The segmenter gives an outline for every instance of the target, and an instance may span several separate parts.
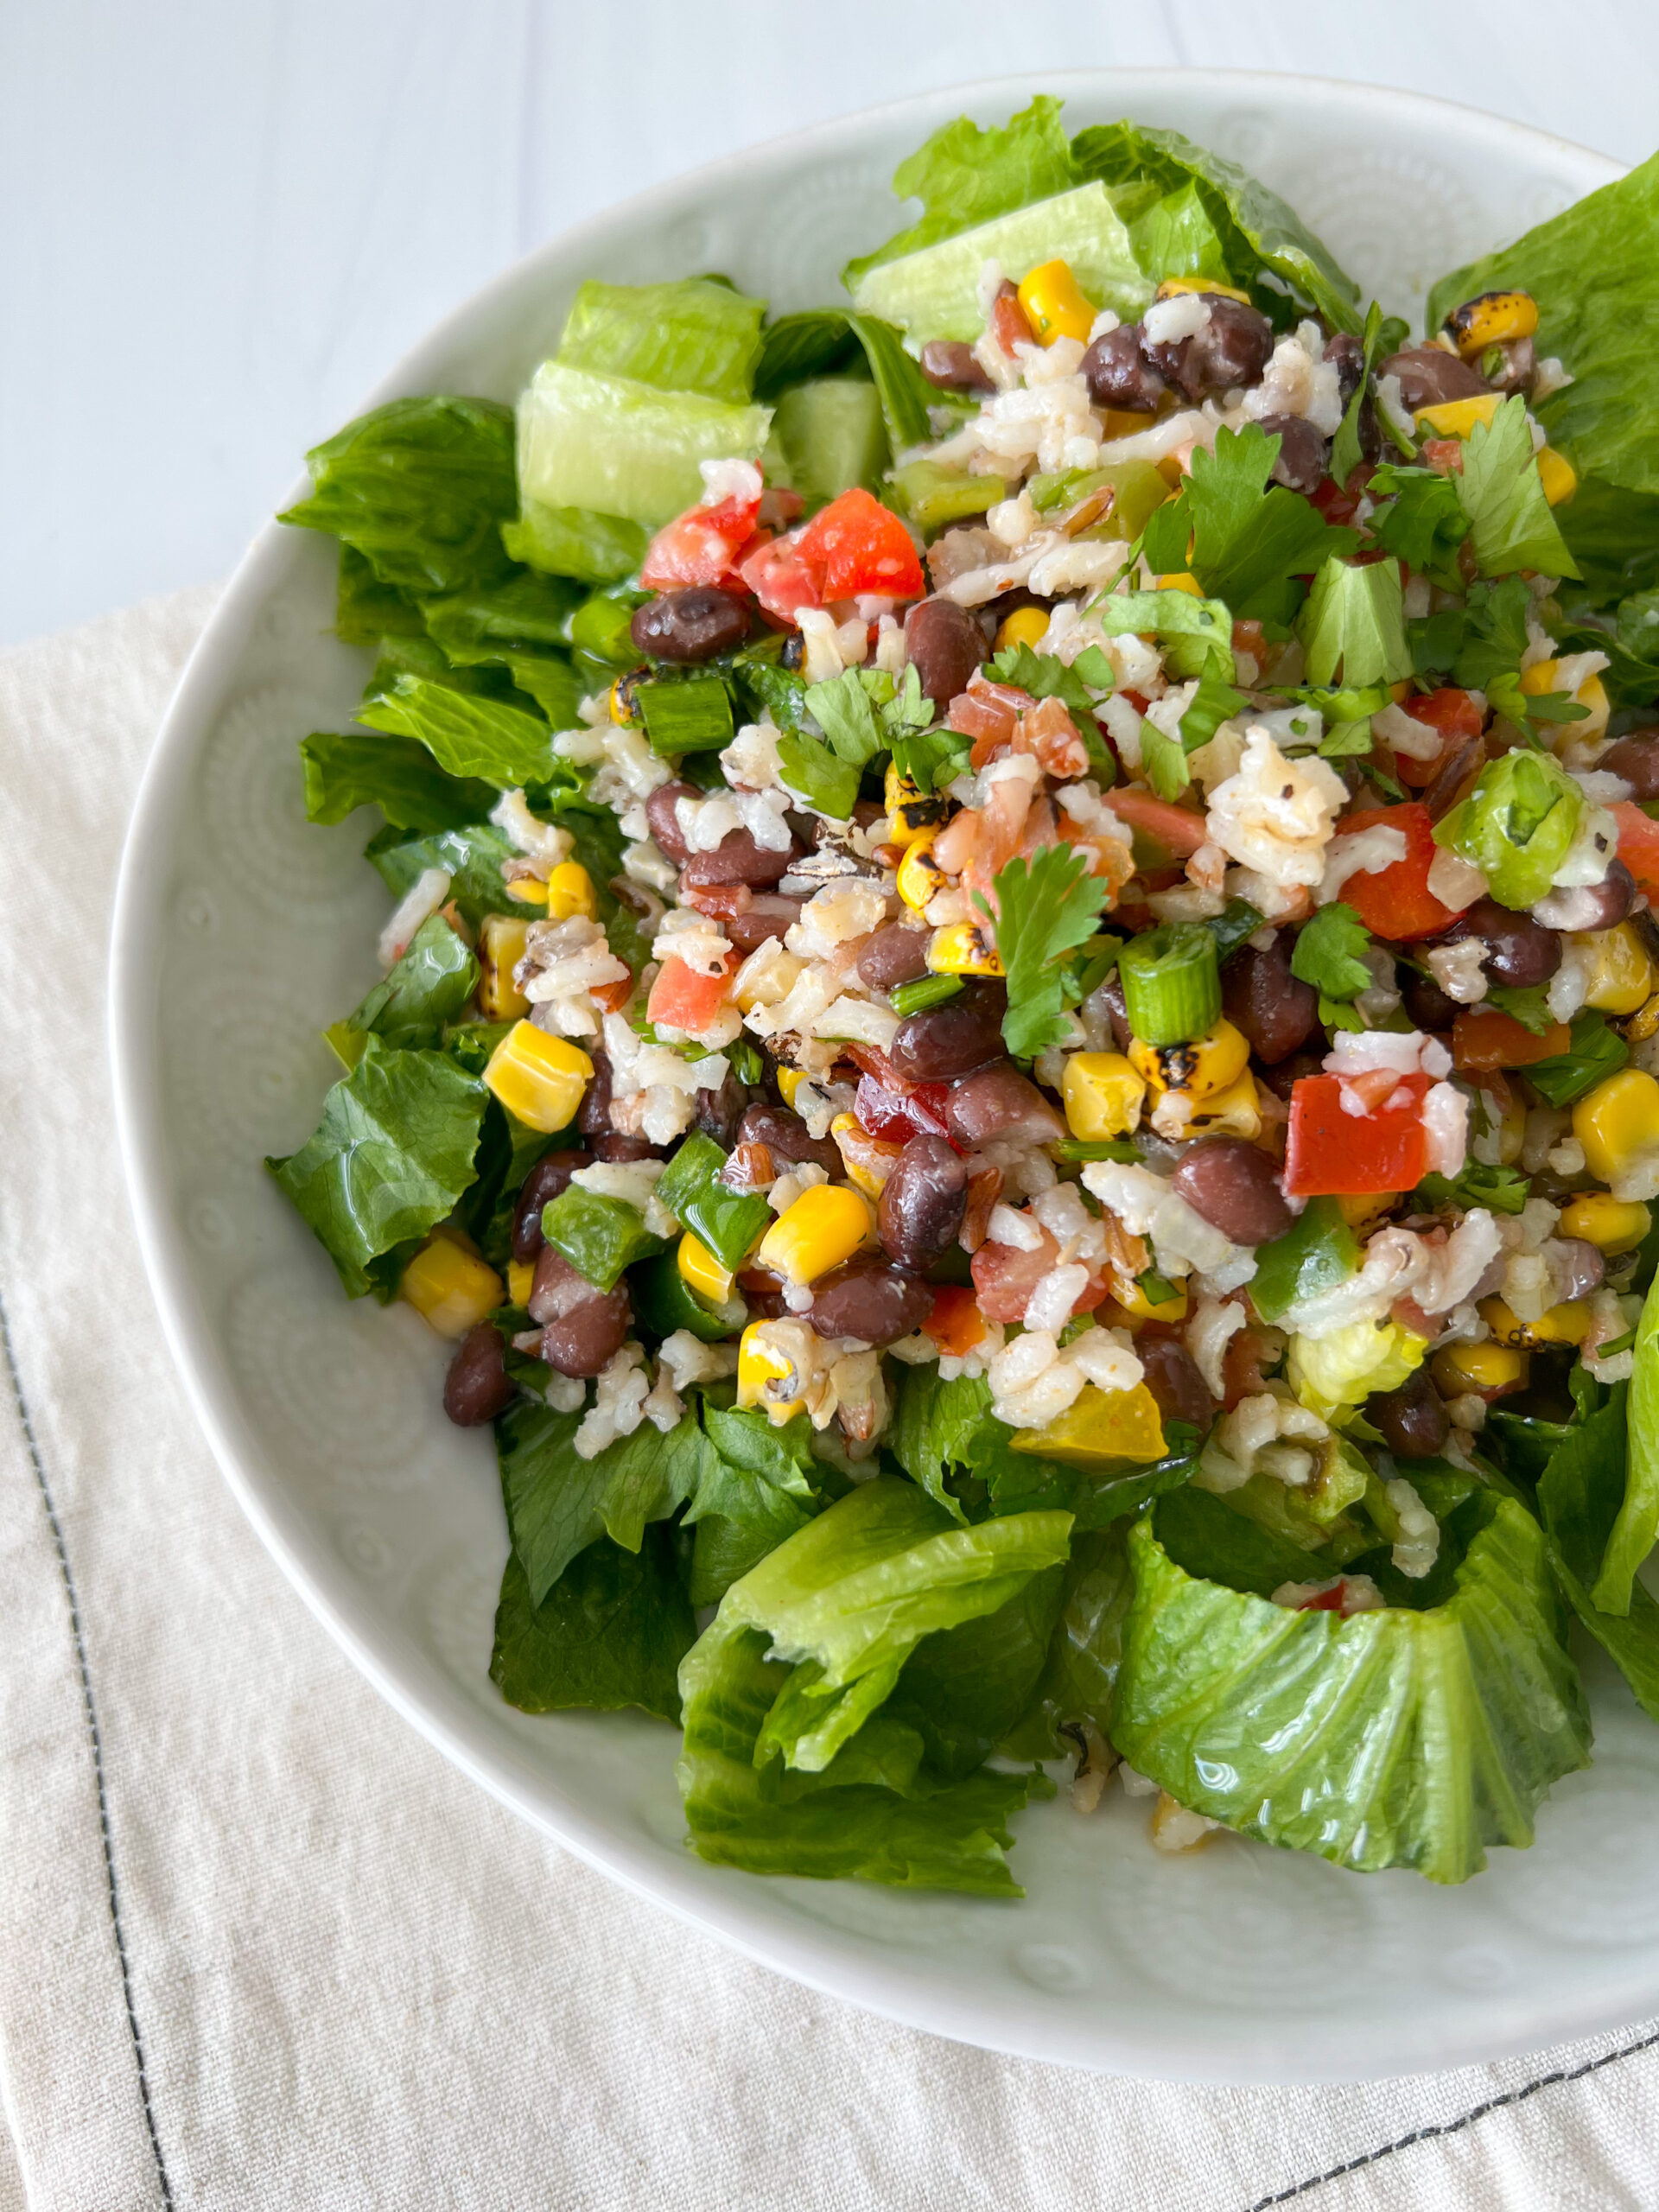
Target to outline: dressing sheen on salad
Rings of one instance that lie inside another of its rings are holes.
[[[491,1675],[522,1710],[638,1707],[683,1729],[679,1779],[694,1848],[736,1868],[1014,1896],[1012,1816],[1063,1784],[1083,1812],[1121,1786],[1173,1852],[1223,1828],[1352,1866],[1465,1880],[1591,1752],[1575,1619],[1659,1719],[1659,1608],[1638,1577],[1659,1521],[1659,158],[1433,289],[1421,340],[1364,297],[1295,213],[1248,175],[1173,133],[1123,122],[1068,135],[1043,97],[998,130],[950,124],[896,173],[920,219],[848,268],[840,303],[777,317],[722,276],[582,287],[515,409],[464,393],[394,400],[311,453],[312,493],[283,518],[339,540],[338,635],[376,656],[353,725],[301,743],[309,818],[380,813],[365,851],[392,899],[371,992],[327,1034],[343,1069],[308,1144],[269,1167],[356,1295],[402,1300],[450,1344],[448,1419],[494,1429],[509,1535]]]

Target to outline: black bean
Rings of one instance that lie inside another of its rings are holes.
[[[1134,1040],[1121,976],[1116,968],[1084,1003],[1084,1011],[1089,1015],[1109,1024],[1116,1048],[1121,1053],[1128,1053]]]
[[[1217,1408],[1194,1357],[1178,1340],[1169,1338],[1153,1338],[1143,1332],[1137,1340],[1136,1349],[1143,1367],[1145,1382],[1165,1419],[1188,1423],[1202,1434],[1207,1432]]]
[[[1144,356],[1140,326],[1122,326],[1091,342],[1080,364],[1094,404],[1100,407],[1135,413],[1154,414],[1167,389],[1165,379]]]
[[[1172,1182],[1174,1192],[1213,1226],[1237,1244],[1255,1246],[1285,1234],[1294,1218],[1284,1198],[1274,1161],[1257,1147],[1236,1137],[1217,1137],[1186,1143]]]
[[[897,920],[877,930],[862,948],[856,961],[860,978],[868,988],[889,990],[926,972],[926,953],[931,938],[929,931]]]
[[[1389,1450],[1398,1459],[1414,1460],[1439,1457],[1449,1436],[1451,1425],[1444,1405],[1429,1376],[1421,1368],[1396,1389],[1372,1395],[1365,1401],[1364,1416],[1377,1429]]]
[[[742,883],[752,887],[771,887],[786,873],[796,854],[792,846],[780,851],[760,846],[748,830],[738,830],[728,833],[715,850],[693,853],[682,868],[682,889]]]
[[[1452,944],[1477,937],[1488,947],[1481,961],[1482,971],[1494,982],[1507,987],[1528,987],[1546,982],[1560,969],[1562,956],[1561,934],[1535,921],[1529,913],[1510,909],[1484,897],[1470,906],[1445,933],[1440,942]]]
[[[843,1179],[844,1170],[839,1150],[831,1137],[813,1138],[802,1117],[786,1106],[759,1103],[749,1105],[737,1124],[734,1141],[737,1144],[757,1143],[764,1145],[775,1159],[798,1165],[807,1164],[819,1166],[833,1178]]]
[[[1659,798],[1659,728],[1649,728],[1633,731],[1616,740],[1595,762],[1596,768],[1618,775],[1631,786],[1631,796],[1639,802]]]
[[[666,1147],[654,1143],[640,1136],[612,1131],[594,1137],[592,1147],[595,1158],[602,1162],[624,1164],[666,1157]]]
[[[608,1133],[611,1128],[610,1109],[613,1080],[608,1056],[601,1046],[591,1044],[587,1047],[594,1071],[588,1084],[576,1118],[576,1127],[582,1135],[591,1136]]]
[[[945,1119],[950,1134],[971,1147],[995,1135],[1004,1135],[1046,1144],[1067,1135],[1061,1117],[1042,1091],[1009,1063],[988,1066],[952,1086],[944,1101]]]
[[[1003,1054],[1001,1023],[1007,1003],[1005,989],[981,982],[969,985],[953,1000],[914,1014],[900,1022],[887,1053],[895,1071],[910,1082],[948,1081],[969,1073]]]
[[[1251,306],[1214,293],[1199,294],[1210,314],[1206,326],[1186,338],[1164,341],[1143,340],[1142,351],[1154,367],[1190,400],[1197,400],[1207,393],[1253,385],[1260,380],[1274,348],[1273,329],[1266,316]]]
[[[1272,480],[1306,495],[1317,490],[1327,473],[1329,444],[1307,418],[1285,414],[1272,414],[1261,418],[1260,428],[1266,433],[1280,436],[1281,448],[1272,472]]]
[[[1363,368],[1363,343],[1361,338],[1352,333],[1338,333],[1325,342],[1324,360],[1337,368],[1339,398],[1344,409],[1359,387]]]
[[[741,951],[752,951],[768,940],[781,938],[799,917],[804,900],[779,894],[762,893],[739,912],[721,918],[721,925],[732,945]]]
[[[534,1262],[543,1249],[542,1217],[543,1207],[564,1190],[576,1169],[591,1165],[591,1154],[579,1149],[563,1149],[547,1154],[531,1167],[518,1193],[514,1210],[512,1244],[512,1258],[522,1262]]]
[[[1282,931],[1265,952],[1247,944],[1236,953],[1223,970],[1223,1004],[1225,1015],[1245,1036],[1257,1057],[1266,1065],[1275,1065],[1304,1044],[1318,1027],[1318,992],[1291,973],[1292,941]]]
[[[921,348],[920,365],[924,377],[937,389],[987,393],[995,389],[992,379],[976,358],[972,346],[963,341],[930,340]]]
[[[695,1096],[695,1127],[728,1149],[734,1141],[736,1128],[748,1104],[748,1090],[729,1069],[718,1090],[699,1089]]]
[[[711,586],[695,586],[661,594],[634,612],[630,623],[630,636],[636,647],[653,659],[677,664],[702,663],[736,648],[748,636],[749,609],[734,596]]]
[[[1615,857],[1602,884],[1581,888],[1571,894],[1579,906],[1580,918],[1573,924],[1577,931],[1586,933],[1598,931],[1615,926],[1628,917],[1637,893],[1635,880],[1628,868]]]
[[[1598,1248],[1586,1240],[1569,1237],[1555,1241],[1549,1252],[1555,1303],[1565,1303],[1586,1297],[1601,1287],[1607,1269],[1605,1256]]]
[[[447,1373],[443,1394],[444,1410],[449,1420],[460,1427],[480,1426],[494,1419],[513,1399],[517,1388],[507,1376],[504,1363],[505,1341],[499,1331],[488,1321],[480,1321],[467,1332],[455,1351]]]
[[[1398,972],[1404,1010],[1416,1028],[1426,1033],[1442,1033],[1451,1030],[1459,1008],[1458,1003],[1430,976],[1421,975],[1415,969],[1402,967]]]
[[[1484,394],[1490,388],[1478,371],[1456,355],[1436,346],[1424,345],[1405,349],[1385,359],[1377,366],[1378,378],[1392,374],[1399,378],[1403,405],[1411,411],[1456,399]]]
[[[1432,821],[1437,822],[1447,812],[1484,757],[1484,740],[1478,736],[1465,740],[1446,754],[1430,784],[1422,792],[1422,802]]]
[[[907,1141],[883,1185],[878,1210],[878,1231],[883,1249],[893,1260],[905,1267],[921,1269],[934,1264],[957,1243],[965,1213],[969,1178],[963,1160],[944,1137],[920,1134]]]
[[[817,1333],[830,1338],[855,1338],[871,1345],[884,1345],[914,1333],[930,1316],[934,1300],[933,1291],[916,1276],[899,1272],[873,1260],[854,1260],[820,1280],[814,1288],[814,1301],[806,1317]]]
[[[677,820],[675,806],[681,798],[698,800],[705,796],[697,787],[684,780],[677,780],[663,785],[651,793],[645,803],[646,819],[652,836],[661,852],[677,865],[683,865],[691,855]]]
[[[968,610],[949,599],[935,597],[922,600],[908,612],[905,624],[905,647],[911,664],[916,667],[922,694],[944,709],[965,688],[986,656],[982,630]]]
[[[598,1291],[551,1245],[543,1245],[527,1306],[532,1320],[543,1328],[542,1357],[559,1372],[577,1378],[597,1375],[625,1342],[632,1318],[631,1303],[625,1282],[607,1293]]]

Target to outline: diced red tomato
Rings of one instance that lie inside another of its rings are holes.
[[[1433,842],[1432,820],[1426,807],[1417,802],[1360,811],[1346,816],[1337,826],[1337,838],[1376,826],[1397,830],[1405,837],[1405,857],[1383,868],[1350,875],[1339,896],[1376,935],[1398,943],[1435,935],[1448,927],[1457,915],[1428,890],[1427,876],[1439,850]]]
[[[1570,1031],[1565,1024],[1551,1024],[1536,1035],[1511,1016],[1494,1007],[1471,1007],[1459,1011],[1454,1021],[1452,1051],[1459,1072],[1486,1071],[1497,1069],[1522,1068],[1537,1061],[1558,1056],[1570,1049]]]
[[[854,1107],[855,1116],[867,1134],[886,1141],[904,1143],[917,1135],[948,1135],[943,1105],[949,1086],[943,1083],[919,1083],[902,1095],[888,1089],[869,1075],[862,1075],[858,1085]]]
[[[984,1338],[987,1326],[972,1287],[966,1285],[940,1285],[934,1287],[934,1306],[922,1327],[944,1356],[963,1357]]]
[[[1289,1196],[1360,1195],[1413,1190],[1421,1179],[1427,1165],[1427,1142],[1421,1105],[1430,1080],[1421,1074],[1404,1076],[1394,1085],[1390,1096],[1403,1087],[1410,1095],[1401,1106],[1383,1102],[1364,1116],[1350,1115],[1342,1107],[1342,1084],[1336,1076],[1322,1074],[1299,1079],[1292,1090],[1283,1187]]]
[[[1614,803],[1610,808],[1618,828],[1618,855],[1641,887],[1655,898],[1659,898],[1659,823],[1649,817],[1635,801],[1626,800]]]
[[[1408,697],[1403,703],[1403,712],[1436,731],[1442,740],[1440,752],[1421,760],[1403,753],[1395,753],[1395,771],[1403,783],[1421,789],[1432,783],[1454,748],[1481,734],[1483,717],[1479,705],[1467,690],[1446,686],[1426,696]]]
[[[801,559],[821,577],[821,597],[824,603],[876,594],[899,601],[918,598],[926,591],[919,555],[899,518],[861,487],[853,487],[830,503],[807,524],[796,543]]]
[[[651,542],[640,572],[642,585],[652,590],[664,590],[695,585],[718,585],[730,574],[754,534],[760,499],[749,502],[729,498],[710,506],[693,506],[658,531]]]
[[[1461,474],[1463,471],[1463,443],[1459,438],[1438,439],[1427,440],[1421,449],[1421,459],[1427,467],[1444,475]]]
[[[1205,815],[1160,799],[1135,787],[1113,789],[1109,802],[1113,811],[1135,832],[1142,833],[1176,857],[1187,857],[1206,841],[1208,831]]]
[[[786,537],[770,541],[741,562],[739,572],[743,585],[755,595],[766,613],[786,623],[793,623],[800,610],[823,605],[822,579],[815,568],[804,557],[798,541]]]
[[[1342,526],[1351,523],[1357,511],[1358,501],[1332,477],[1326,476],[1308,497],[1326,521],[1332,525]]]
[[[726,1000],[729,979],[725,972],[711,976],[702,975],[675,956],[664,960],[650,992],[646,1016],[653,1025],[662,1024],[690,1035],[701,1035],[713,1026]]]
[[[973,1255],[971,1265],[976,1294],[980,1309],[987,1319],[1003,1323],[1023,1321],[1031,1296],[1058,1264],[1060,1247],[1046,1229],[1040,1230],[1041,1243],[1036,1249],[1026,1250],[995,1243],[983,1243]],[[1101,1305],[1108,1293],[1103,1274],[1098,1281],[1091,1279],[1073,1305],[1073,1313],[1090,1312]]]
[[[1328,1587],[1300,1600],[1294,1610],[1300,1611],[1328,1611],[1341,1613],[1344,1610],[1344,1587],[1343,1580],[1339,1578]]]

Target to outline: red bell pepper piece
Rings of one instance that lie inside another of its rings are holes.
[[[807,524],[795,543],[800,557],[820,577],[822,601],[828,603],[866,594],[883,595],[897,601],[919,598],[926,589],[920,558],[906,528],[897,516],[861,487],[853,487],[830,503]]]
[[[1321,1074],[1297,1080],[1292,1090],[1283,1189],[1290,1196],[1361,1195],[1414,1190],[1426,1172],[1427,1144],[1421,1107],[1431,1080],[1422,1074],[1403,1076],[1399,1082],[1411,1095],[1398,1107],[1385,1103],[1366,1116],[1353,1116],[1343,1109],[1341,1081],[1335,1076]]]
[[[1395,755],[1395,772],[1406,785],[1422,789],[1433,781],[1451,751],[1459,743],[1480,735],[1483,725],[1482,711],[1470,692],[1456,687],[1442,687],[1429,694],[1408,698],[1402,704],[1405,714],[1438,732],[1442,741],[1439,753],[1420,760],[1402,753]]]
[[[1428,890],[1427,875],[1439,850],[1433,841],[1432,820],[1424,804],[1410,802],[1385,808],[1363,810],[1344,817],[1337,826],[1337,838],[1373,827],[1387,827],[1403,835],[1407,849],[1403,859],[1381,868],[1350,875],[1338,894],[1375,934],[1395,943],[1437,935],[1456,919],[1456,911],[1446,906]]]
[[[1459,1072],[1485,1072],[1495,1069],[1518,1068],[1565,1053],[1570,1047],[1570,1031],[1565,1024],[1553,1023],[1535,1034],[1511,1016],[1493,1007],[1471,1007],[1459,1011],[1453,1023],[1452,1046],[1455,1065]]]
[[[651,541],[639,574],[645,588],[660,591],[695,585],[718,585],[732,573],[738,559],[754,535],[760,501],[758,496],[753,502],[729,498],[712,505],[693,506],[659,530]]]

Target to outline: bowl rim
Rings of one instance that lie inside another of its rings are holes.
[[[1659,2004],[1659,1986],[1637,1983],[1551,2005],[1506,1992],[1503,2026],[1481,2019],[1437,2034],[1427,2022],[1382,2040],[1320,2046],[1224,2012],[1208,2039],[1063,2009],[1039,1990],[985,1995],[933,1987],[901,1959],[860,1948],[824,1923],[760,1910],[760,1878],[734,1874],[722,1885],[680,1878],[653,1846],[595,1815],[524,1751],[477,1740],[475,1704],[431,1662],[385,1634],[356,1582],[261,1455],[207,1328],[164,1162],[158,983],[169,885],[156,858],[194,775],[194,754],[266,601],[281,585],[295,535],[271,518],[257,529],[182,669],[143,772],[122,852],[111,925],[109,1015],[111,1084],[120,1154],[143,1265],[184,1394],[232,1495],[290,1583],[359,1672],[442,1755],[501,1802],[594,1868],[738,1952],[815,1990],[904,2024],[995,2052],[1105,2073],[1216,2084],[1358,2081],[1478,2063],[1626,2025]],[[1379,115],[1431,117],[1448,133],[1535,149],[1580,169],[1587,191],[1626,174],[1626,165],[1553,134],[1440,97],[1293,73],[1141,67],[1042,71],[969,80],[866,107],[739,149],[645,189],[551,235],[474,289],[391,365],[355,411],[431,389],[436,362],[550,260],[579,254],[619,227],[637,228],[677,212],[689,192],[763,169],[781,154],[832,150],[853,129],[913,118],[918,130],[948,102],[958,111],[1013,111],[1039,92],[1119,101],[1132,114],[1137,94],[1205,91],[1284,99],[1287,91]],[[302,495],[309,479],[299,477],[283,505]]]

